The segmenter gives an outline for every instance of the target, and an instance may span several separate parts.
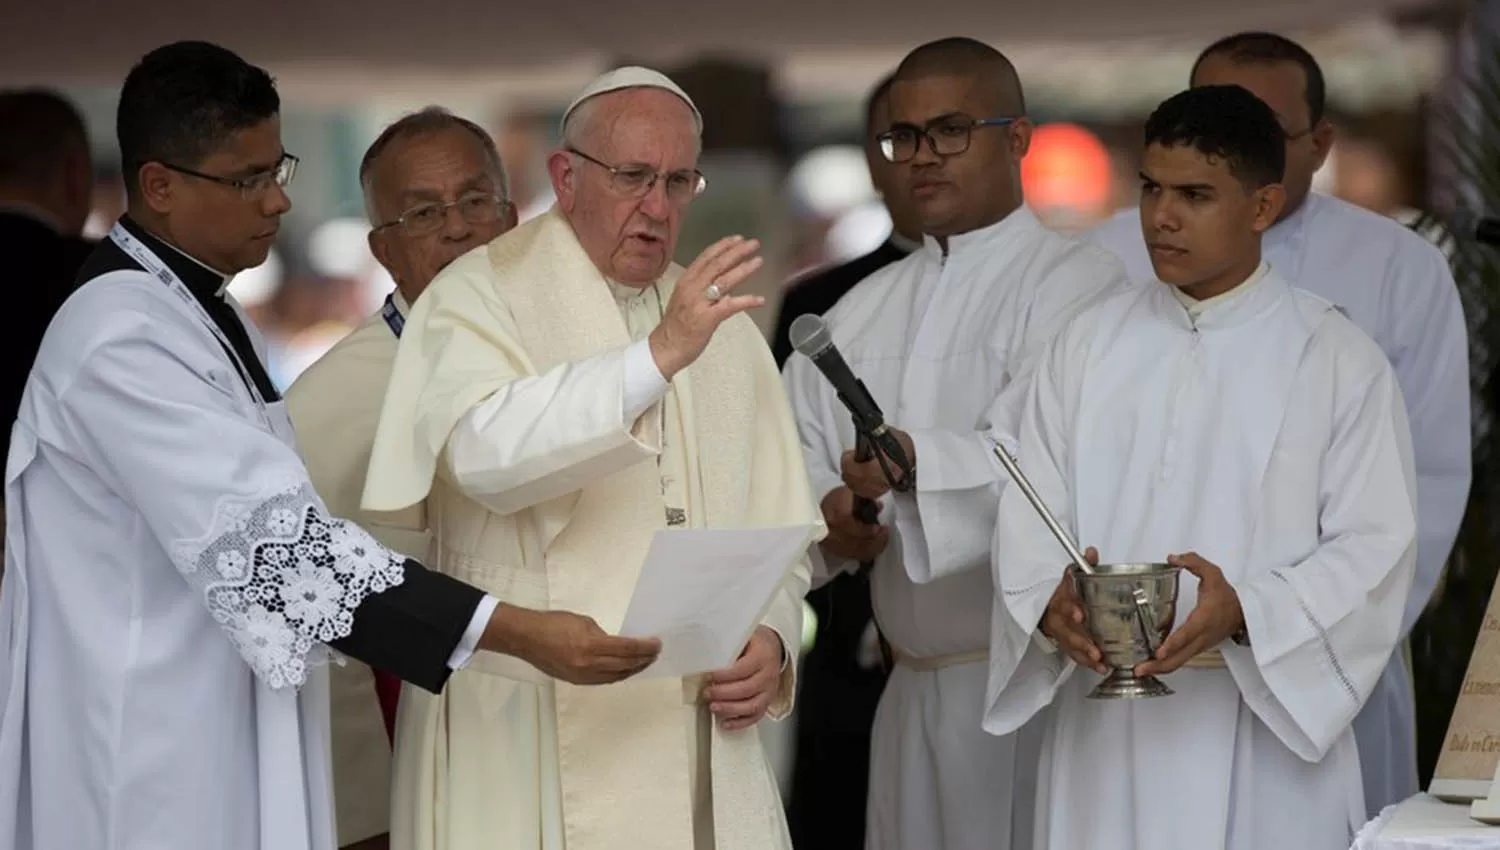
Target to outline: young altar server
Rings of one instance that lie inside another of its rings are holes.
[[[1083,312],[1060,334],[1040,368],[1012,440],[1000,427],[995,436],[1018,451],[1020,466],[1063,525],[1103,563],[1167,561],[1183,568],[1175,629],[1137,675],[1164,675],[1176,694],[1142,701],[1087,700],[1104,669],[1065,567],[1067,557],[1019,488],[1003,490],[994,540],[995,607],[984,727],[1005,735],[1051,704],[1039,774],[1037,849],[1078,850],[1106,847],[1343,850],[1365,817],[1360,771],[1351,726],[1397,642],[1416,560],[1415,480],[1406,414],[1391,366],[1375,344],[1330,303],[1295,288],[1261,259],[1261,237],[1283,205],[1284,136],[1268,106],[1240,86],[1208,86],[1185,91],[1162,104],[1147,121],[1140,218],[1159,283],[1120,294]]]
[[[1246,32],[1225,37],[1204,49],[1193,67],[1189,85],[1230,84],[1244,86],[1271,107],[1285,132],[1286,170],[1282,181],[1287,199],[1275,223],[1263,234],[1263,255],[1289,284],[1333,301],[1378,344],[1393,365],[1410,420],[1418,494],[1418,561],[1402,628],[1403,643],[1438,584],[1463,518],[1471,479],[1470,399],[1467,325],[1447,259],[1435,245],[1397,221],[1311,189],[1314,173],[1322,166],[1334,141],[1335,128],[1326,114],[1326,84],[1318,63],[1303,46],[1274,33]],[[1400,644],[1354,725],[1364,779],[1367,816],[1418,791],[1414,695]],[[1119,255],[1135,282],[1153,281],[1152,263],[1134,210],[1125,210],[1085,237]]]

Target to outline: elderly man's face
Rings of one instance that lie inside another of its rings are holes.
[[[369,190],[379,224],[370,234],[370,249],[397,283],[405,297],[414,300],[443,268],[461,255],[496,238],[516,224],[515,206],[500,199],[501,184],[482,142],[465,128],[454,127],[394,140],[377,161],[371,176]]]
[[[684,207],[694,198],[699,143],[691,110],[678,96],[660,89],[642,88],[604,94],[592,106],[595,112],[575,150],[555,152],[548,164],[558,199],[586,252],[605,276],[624,285],[647,287],[659,278],[673,257]],[[657,179],[644,189],[654,172]]]

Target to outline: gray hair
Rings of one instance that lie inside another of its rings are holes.
[[[509,203],[510,197],[508,179],[499,151],[492,136],[475,123],[459,116],[440,106],[432,105],[406,115],[386,127],[369,147],[363,157],[359,169],[360,182],[363,192],[367,216],[372,224],[379,224],[371,195],[372,174],[374,165],[391,144],[399,140],[417,137],[450,129],[462,129],[472,134],[480,141],[496,181],[501,199]]]
[[[591,125],[598,109],[600,99],[596,96],[588,99],[579,104],[567,117],[562,128],[562,142],[569,147],[583,147]]]

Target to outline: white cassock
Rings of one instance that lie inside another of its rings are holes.
[[[286,393],[286,404],[313,486],[332,515],[354,520],[386,547],[425,562],[430,541],[426,532],[382,525],[359,509],[384,393],[397,350],[398,332],[409,309],[399,291],[392,291],[385,308],[349,334],[303,372]],[[369,665],[352,660],[330,669],[331,745],[339,846],[346,846],[389,831],[391,783],[391,746],[377,696],[375,678]]]
[[[421,510],[434,538],[437,565],[515,605],[584,613],[612,633],[619,628],[653,535],[668,527],[751,527],[818,523],[784,395],[766,342],[748,318],[739,315],[721,325],[701,357],[667,383],[657,371],[646,338],[662,317],[681,269],[672,265],[655,286],[633,289],[612,284],[595,268],[560,210],[554,209],[452,262],[422,294],[403,333],[376,438],[362,506],[378,512]],[[394,850],[585,850],[622,847],[658,850],[786,850],[790,844],[777,788],[756,729],[726,731],[710,718],[698,679],[636,678],[605,687],[581,687],[553,680],[523,662],[481,654],[438,695],[403,689],[396,743],[392,837]],[[761,620],[781,638],[787,660],[769,717],[783,718],[791,709],[807,563],[797,563]]]
[[[1101,676],[1078,668],[1037,630],[1048,601],[1063,575],[1066,556],[1019,488],[1007,488],[1001,498],[994,547],[995,607],[984,728],[1006,734],[1051,705],[1038,780],[1037,850],[1093,850],[1110,847],[1162,850],[1344,850],[1365,819],[1359,762],[1350,725],[1379,677],[1398,639],[1415,560],[1415,484],[1405,412],[1393,372],[1376,345],[1325,300],[1291,288],[1264,264],[1250,282],[1189,312],[1179,292],[1164,285],[1135,288],[1089,309],[1061,333],[1037,373],[1019,428],[1019,463],[1043,500],[1082,546],[1097,546],[1102,563],[1163,562],[1168,554],[1193,551],[1221,568],[1241,600],[1250,647],[1227,642],[1163,679],[1176,694],[1145,700],[1088,700]],[[1197,604],[1197,579],[1183,571],[1175,623],[1180,626]]]
[[[333,850],[334,830],[328,758],[328,691],[323,642],[350,634],[353,610],[369,595],[403,582],[403,563],[353,524],[330,518],[307,479],[283,405],[252,389],[247,365],[201,305],[228,281],[124,222],[123,241],[101,245],[90,264],[112,250],[119,260],[76,292],[54,318],[37,357],[10,443],[6,475],[6,572],[0,605],[0,846],[12,850]],[[232,300],[226,299],[260,357],[264,342]],[[191,295],[167,265],[201,281]],[[127,244],[145,250],[133,264],[122,252]]]
[[[1264,257],[1290,283],[1335,303],[1377,343],[1392,364],[1406,404],[1413,440],[1418,488],[1418,565],[1402,628],[1403,641],[1426,606],[1439,581],[1464,514],[1471,477],[1470,394],[1466,322],[1449,265],[1435,245],[1397,222],[1327,195],[1313,193],[1297,211],[1268,230],[1263,239]],[[1417,792],[1415,709],[1410,676],[1402,653],[1396,652],[1354,727],[1361,752],[1368,816]],[[1154,282],[1155,276],[1144,243],[1138,210],[1124,210],[1084,237],[1120,255],[1133,282]]]
[[[1125,283],[1120,265],[1104,252],[1049,231],[1023,206],[995,225],[950,238],[947,252],[929,236],[920,250],[866,278],[827,314],[826,320],[840,353],[885,411],[887,422],[911,434],[916,454],[917,491],[882,500],[882,524],[894,524],[891,543],[872,568],[871,586],[876,619],[897,660],[877,710],[872,747],[866,846],[873,848],[1004,848],[1027,835],[1036,734],[993,738],[979,729],[990,615],[989,546],[1000,488],[983,436],[992,402],[1018,407],[1032,367],[1057,329],[1086,302]],[[828,383],[807,358],[794,355],[783,370],[815,494],[819,499],[841,485],[840,457],[855,445],[851,418]],[[855,569],[856,563],[827,563],[830,571]]]

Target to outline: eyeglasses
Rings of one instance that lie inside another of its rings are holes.
[[[890,163],[904,163],[914,158],[919,150],[922,138],[926,138],[933,153],[939,156],[954,156],[966,152],[970,146],[972,130],[977,127],[997,127],[1006,126],[1016,121],[1015,117],[975,119],[960,115],[950,115],[934,119],[922,127],[906,124],[898,124],[875,136],[883,156]]]
[[[159,163],[165,168],[183,174],[238,189],[244,200],[255,200],[261,197],[274,185],[284,188],[289,185],[295,175],[299,161],[298,157],[284,153],[276,165],[271,169],[242,178],[228,178],[204,173],[166,162]]]
[[[409,235],[416,237],[425,236],[440,230],[446,221],[448,210],[455,207],[464,221],[473,225],[484,225],[494,223],[502,216],[509,203],[506,199],[491,193],[468,193],[451,202],[435,202],[422,204],[408,209],[395,220],[375,226],[373,230],[378,231],[400,225]]]
[[[672,171],[665,174],[652,167],[642,164],[610,165],[569,146],[567,151],[609,172],[611,176],[611,188],[617,194],[631,198],[643,197],[651,191],[659,180],[665,178],[665,189],[668,200],[675,204],[687,204],[706,189],[706,177],[696,169]]]

